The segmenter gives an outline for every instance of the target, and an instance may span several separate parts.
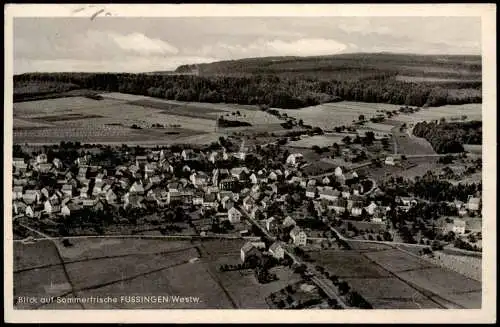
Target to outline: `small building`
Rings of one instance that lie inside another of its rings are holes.
[[[306,189],[306,197],[311,198],[315,198],[316,194],[316,187],[314,186],[308,186]]]
[[[289,155],[286,160],[286,164],[291,165],[296,167],[300,165],[303,161],[304,158],[302,154],[300,153],[295,153]]]
[[[241,213],[235,208],[233,207],[229,209],[227,213],[229,221],[234,224],[235,223],[239,223],[241,219]]]
[[[283,248],[278,242],[274,242],[269,248],[269,253],[275,258],[279,260],[283,259],[285,253]]]
[[[288,228],[286,227],[296,226],[296,223],[294,219],[293,219],[289,216],[287,216],[284,220],[282,224],[283,227]]]
[[[468,201],[467,206],[470,211],[479,211],[479,210],[481,203],[481,199],[477,197],[469,197]]]
[[[462,219],[454,219],[453,221],[453,225],[452,229],[455,234],[457,234],[461,235],[465,234],[466,224],[466,222]]]
[[[261,249],[265,249],[265,243],[261,242],[251,242],[249,241],[243,245],[240,251],[241,259],[242,262],[246,262],[251,256],[256,256],[259,260],[262,256],[262,252],[259,250]]]
[[[294,244],[298,246],[305,246],[307,243],[307,236],[305,232],[300,228],[297,226],[295,226],[290,232],[290,236],[293,241]]]
[[[135,182],[134,183],[130,188],[130,193],[133,193],[141,195],[144,194],[144,188],[142,184],[143,183]]]
[[[14,186],[13,189],[12,196],[13,200],[20,199],[22,199],[23,195],[23,186]]]
[[[44,204],[44,209],[46,213],[51,214],[59,213],[61,211],[61,207],[58,201],[52,200],[46,200]]]
[[[319,192],[319,197],[320,199],[324,199],[332,202],[338,199],[341,194],[340,191],[336,190],[328,189],[324,189]]]
[[[337,167],[334,172],[335,176],[338,177],[343,176],[343,172],[341,167]]]

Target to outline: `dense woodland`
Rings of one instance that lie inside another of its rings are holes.
[[[473,144],[478,145],[482,144],[482,121],[458,122],[445,122],[443,118],[440,122],[421,122],[416,124],[413,130],[413,134],[419,137],[422,137],[429,141],[436,152],[441,154],[446,153],[456,153],[464,151],[463,144]]]
[[[292,77],[260,74],[247,76],[219,76],[171,75],[92,73],[31,73],[14,76],[14,87],[29,89],[31,85],[42,85],[44,89],[63,89],[75,85],[82,89],[101,91],[120,92],[162,98],[171,100],[218,103],[233,103],[247,105],[266,105],[277,108],[294,109],[330,102],[342,100],[417,106],[437,106],[449,104],[480,103],[482,99],[481,94],[481,82],[448,82],[410,83],[397,80],[390,74],[381,74],[358,79],[332,80],[323,80],[305,77],[298,75]],[[30,96],[16,91],[14,101],[22,101],[25,96]]]

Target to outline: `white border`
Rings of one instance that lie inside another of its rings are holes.
[[[7,4],[5,8],[5,48],[4,159],[4,223],[5,234],[4,263],[4,304],[5,322],[114,322],[118,323],[153,322],[334,322],[351,323],[355,322],[378,323],[408,322],[417,323],[481,323],[496,322],[496,147],[496,6],[492,4],[459,4],[371,5],[346,4],[342,5],[217,5],[213,4],[151,5],[98,4],[93,8],[74,14],[74,9],[87,6],[83,4],[64,5],[60,4]],[[341,310],[314,310],[292,311],[268,310],[90,310],[86,311],[62,310],[13,310],[13,278],[12,223],[10,218],[12,210],[12,131],[13,17],[85,17],[102,8],[118,17],[237,16],[480,16],[482,20],[483,96],[483,174],[483,304],[481,310],[395,310]]]

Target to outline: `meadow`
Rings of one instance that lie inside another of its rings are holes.
[[[14,143],[58,143],[62,141],[77,141],[89,143],[117,144],[126,143],[146,144],[151,143],[165,144],[174,143],[183,143],[206,144],[217,140],[219,136],[239,130],[239,128],[221,128],[216,132],[216,118],[223,115],[226,120],[246,121],[253,125],[244,129],[251,132],[281,130],[279,118],[249,106],[197,103],[184,103],[118,93],[105,93],[102,100],[96,100],[83,97],[60,98],[25,102],[15,102],[14,107]],[[164,128],[152,128],[152,124],[160,124]],[[141,127],[133,130],[132,125]]]
[[[350,242],[356,246],[351,250],[325,250],[308,253],[313,261],[327,269],[330,273],[347,282],[376,308],[392,309],[441,308],[481,308],[481,283],[455,272],[399,250],[378,244],[365,244],[358,242]]]
[[[300,276],[288,268],[278,267],[272,270],[280,280],[266,284],[259,284],[251,271],[220,272],[219,267],[223,264],[240,264],[240,250],[245,241],[237,240],[175,241],[155,239],[119,238],[87,238],[71,239],[71,247],[60,247],[63,263],[59,259],[54,244],[49,241],[39,241],[33,244],[14,243],[15,257],[14,296],[41,296],[71,297],[71,285],[78,297],[98,296],[102,297],[139,296],[167,296],[200,297],[199,303],[145,303],[141,304],[126,302],[103,304],[83,304],[84,309],[195,309],[268,308],[265,298],[290,283],[300,280]],[[34,305],[18,304],[17,309],[82,309],[81,306],[54,302],[49,304],[39,304]],[[63,270],[67,270],[67,278]]]

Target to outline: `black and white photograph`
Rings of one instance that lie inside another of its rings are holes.
[[[5,252],[9,247],[10,282],[3,305],[18,317],[42,312],[83,316],[87,309],[97,313],[138,312],[145,309],[189,314],[193,310],[206,309],[207,315],[251,309],[265,310],[250,319],[266,319],[267,312],[278,317],[309,312],[330,313],[336,322],[355,309],[357,318],[385,310],[430,309],[439,313],[482,312],[495,321],[496,276],[487,269],[495,269],[496,127],[495,53],[496,36],[495,5],[470,5],[471,15],[435,8],[416,15],[409,6],[399,14],[377,5],[359,5],[361,14],[334,9],[285,15],[277,5],[245,13],[247,5],[219,5],[242,10],[217,15],[217,5],[197,5],[205,15],[190,14],[190,4],[179,16],[154,5],[128,6],[75,4],[71,5],[10,6],[6,86],[4,114],[4,186]],[[494,39],[485,44],[486,25]],[[415,310],[409,312],[425,320],[426,313]]]

